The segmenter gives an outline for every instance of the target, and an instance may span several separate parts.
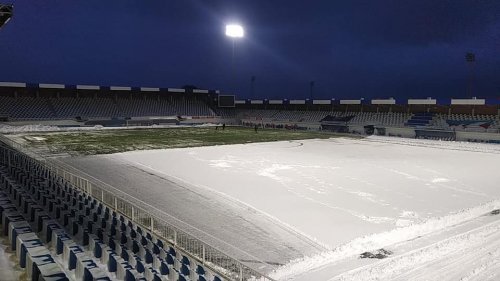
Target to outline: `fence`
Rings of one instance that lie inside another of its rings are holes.
[[[276,267],[261,260],[197,228],[179,220],[148,204],[123,192],[116,188],[100,181],[85,173],[60,161],[39,155],[24,145],[16,142],[0,134],[0,140],[5,146],[2,160],[10,165],[16,165],[17,159],[24,157],[62,178],[76,188],[100,201],[119,213],[123,214],[133,222],[149,230],[152,234],[165,241],[184,255],[194,259],[203,264],[211,270],[227,279],[234,280],[252,280],[275,281],[261,271],[271,271]],[[240,260],[249,260],[259,265],[259,270],[254,269]],[[239,259],[227,253],[227,251],[235,252]],[[211,246],[217,242],[217,247]],[[211,242],[206,241],[209,238]]]

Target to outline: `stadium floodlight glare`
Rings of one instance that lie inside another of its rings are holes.
[[[225,31],[226,36],[234,38],[240,38],[244,37],[244,30],[242,26],[241,25],[233,24],[228,24],[230,25],[226,25],[226,33]]]

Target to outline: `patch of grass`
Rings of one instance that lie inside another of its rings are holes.
[[[55,153],[66,152],[75,155],[85,155],[106,154],[138,150],[175,148],[220,145],[277,141],[311,139],[316,138],[324,139],[332,137],[335,135],[322,132],[306,131],[291,131],[285,130],[259,129],[257,133],[252,128],[232,127],[226,127],[225,131],[220,128],[216,131],[214,127],[190,128],[181,128],[142,129],[128,130],[111,130],[76,132],[42,134],[32,135],[32,137],[43,137],[45,140],[37,141],[33,141],[33,138],[25,139],[34,146],[47,146],[51,152]]]

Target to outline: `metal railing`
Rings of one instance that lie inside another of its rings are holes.
[[[277,268],[276,266],[269,264],[242,250],[220,239],[182,221],[149,204],[126,193],[54,158],[49,158],[34,152],[27,146],[14,141],[0,134],[0,142],[11,148],[10,152],[13,156],[17,153],[28,157],[49,171],[60,177],[76,188],[98,200],[142,227],[149,230],[154,235],[163,240],[182,254],[194,259],[222,277],[231,280],[252,280],[275,281],[262,272],[262,270],[269,272]],[[239,260],[251,260],[253,264],[258,264],[258,270]],[[13,161],[8,153],[8,162]],[[226,254],[231,251],[236,254]]]

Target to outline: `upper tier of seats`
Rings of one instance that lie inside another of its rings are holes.
[[[0,116],[8,116],[15,119],[21,119],[25,120],[30,119],[50,119],[57,118],[54,111],[49,104],[49,99],[44,99],[25,97],[16,98],[10,97],[0,96]]]
[[[93,99],[93,98],[62,98],[58,99],[49,99],[48,103],[53,105],[55,115],[60,118],[72,118],[77,116],[84,117],[115,117],[120,115],[118,108],[112,99],[100,98]]]
[[[395,126],[402,127],[411,116],[411,114],[403,113],[393,113],[355,112],[323,111],[295,111],[281,110],[283,111],[275,110],[237,110],[237,117],[242,118],[259,119],[267,121],[305,122],[318,122],[327,116],[339,117],[350,116],[355,116],[349,122],[349,124],[365,124],[376,125]]]
[[[407,113],[381,112],[377,113],[373,112],[342,112],[336,111],[332,112],[326,111],[307,111],[277,110],[237,110],[231,112],[239,118],[260,120],[267,122],[318,122],[327,116],[340,117],[355,116],[347,123],[351,125],[371,125],[401,127],[407,126],[412,127],[424,127],[450,130],[450,129],[471,131],[490,132],[497,132],[500,128],[500,118],[496,115],[479,115],[455,114],[448,115],[444,114],[418,113],[413,114]]]
[[[12,97],[0,96],[0,116],[6,116],[13,120],[48,119],[65,119],[79,117],[87,118],[98,117],[132,117],[155,116],[215,116],[215,114],[209,106],[202,101],[191,98],[184,97],[168,99],[132,99],[120,98],[116,99],[112,98],[54,98]]]

